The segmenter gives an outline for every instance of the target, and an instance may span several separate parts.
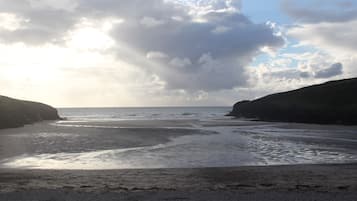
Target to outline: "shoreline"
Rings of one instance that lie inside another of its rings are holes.
[[[31,170],[9,169],[0,169],[0,200],[27,200],[20,195],[31,195],[34,200],[45,200],[52,196],[67,196],[64,200],[77,200],[79,195],[86,200],[94,196],[99,200],[110,200],[122,195],[123,200],[128,200],[132,196],[140,196],[146,200],[176,200],[171,196],[182,197],[178,200],[200,200],[204,198],[211,198],[215,200],[233,200],[237,198],[244,200],[273,200],[278,198],[288,200],[300,195],[301,200],[325,200],[331,196],[336,200],[357,200],[357,162],[349,164],[322,164],[300,165],[258,166],[251,166],[216,168],[142,169],[100,170]],[[219,196],[226,195],[224,199]]]
[[[26,126],[22,128],[0,131],[0,160],[2,168],[22,168],[55,169],[113,169],[136,168],[226,167],[261,165],[324,163],[355,162],[356,158],[357,133],[355,129],[337,126],[322,126],[284,123],[276,124],[226,120],[208,120],[204,121],[192,120],[145,120],[138,121],[102,122],[95,121],[84,123],[80,122],[67,124],[63,122],[55,123],[46,122]]]

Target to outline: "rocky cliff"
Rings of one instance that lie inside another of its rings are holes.
[[[269,95],[265,97],[251,101],[241,101],[235,104],[230,115],[238,117],[250,118],[265,121],[294,122],[328,124],[342,124],[357,125],[357,78],[348,79],[328,82],[323,84],[311,86],[291,91]]]
[[[40,121],[45,120],[55,120],[60,119],[56,109],[50,106],[41,103],[19,100],[3,96],[0,96],[0,129],[5,128],[12,128],[24,126],[25,124],[29,124]]]

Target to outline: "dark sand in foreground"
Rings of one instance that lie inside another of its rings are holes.
[[[75,170],[68,171],[60,170],[24,170],[4,169],[0,170],[0,200],[17,201],[24,200],[28,201],[35,200],[64,200],[68,201],[81,200],[203,200],[290,200],[303,200],[326,201],[334,200],[353,201],[357,200],[357,164],[339,164],[337,165],[301,165],[254,167],[183,169],[160,169],[104,170],[87,171]]]

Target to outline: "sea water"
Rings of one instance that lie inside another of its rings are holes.
[[[222,167],[256,165],[298,164],[313,163],[344,163],[357,161],[357,127],[351,126],[323,125],[309,125],[305,124],[260,122],[234,118],[225,116],[231,108],[227,107],[169,107],[165,108],[67,108],[59,109],[59,114],[67,119],[61,121],[45,122],[14,129],[0,130],[0,168],[56,169],[109,169],[144,168],[182,168],[205,167]]]

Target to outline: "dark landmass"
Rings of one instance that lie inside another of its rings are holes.
[[[56,109],[50,106],[41,103],[19,100],[3,96],[0,96],[0,129],[7,128],[14,128],[24,126],[25,124],[29,124],[45,120],[55,120],[60,119]]]
[[[357,164],[327,164],[325,165],[298,165],[254,167],[208,168],[184,169],[133,169],[111,170],[34,170],[0,169],[0,200],[13,201],[46,200],[60,201],[64,200],[68,201],[87,200],[99,201],[118,200],[150,200],[154,201],[185,200],[206,201],[215,200],[228,201],[232,200],[251,201],[286,201],[290,200],[309,201],[323,201],[327,200],[340,201],[357,201]]]
[[[357,125],[357,78],[348,79],[328,82],[323,84],[311,86],[291,91],[269,95],[265,97],[251,101],[242,101],[235,104],[232,112],[228,115],[237,117],[250,118],[265,121],[293,122],[304,123],[333,124]]]

